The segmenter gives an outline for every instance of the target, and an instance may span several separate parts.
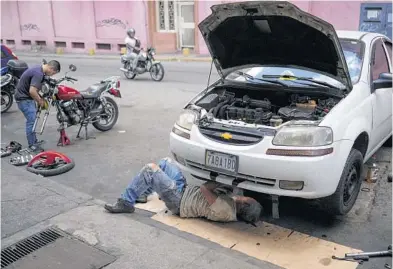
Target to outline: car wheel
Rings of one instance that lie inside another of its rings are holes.
[[[322,207],[329,213],[333,215],[346,215],[352,208],[355,203],[359,193],[362,182],[363,164],[363,157],[361,153],[356,149],[352,149],[348,157],[344,168],[337,188],[334,194],[325,198],[321,199]]]

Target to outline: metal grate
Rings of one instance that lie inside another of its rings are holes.
[[[14,244],[2,250],[1,251],[1,268],[4,268],[9,265],[24,257],[37,250],[49,244],[54,242],[58,239],[64,237],[59,231],[54,228],[50,228],[43,231],[33,235]]]

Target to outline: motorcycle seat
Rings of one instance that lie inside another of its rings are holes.
[[[98,98],[101,94],[107,88],[108,84],[107,82],[103,83],[97,83],[92,85],[88,88],[85,90],[80,92],[83,97],[83,98],[87,99],[92,98]]]
[[[11,81],[12,77],[12,75],[11,74],[7,74],[3,76],[1,76],[1,87],[5,86],[6,85]]]

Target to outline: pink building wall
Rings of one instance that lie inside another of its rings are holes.
[[[46,50],[54,51],[56,46],[63,47],[65,42],[64,52],[86,52],[90,49],[95,49],[99,52],[108,53],[119,52],[119,45],[123,45],[127,27],[134,27],[143,46],[147,44],[148,31],[146,23],[147,21],[147,10],[145,1],[52,1],[1,1],[1,36],[3,43],[16,50],[30,50],[38,41],[46,41]],[[97,49],[97,44],[110,44],[112,49],[108,50],[108,46],[99,46]],[[84,48],[80,45],[84,43]],[[43,44],[39,42],[38,46]]]

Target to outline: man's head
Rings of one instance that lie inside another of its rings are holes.
[[[134,38],[135,34],[135,29],[131,28],[130,27],[127,31],[127,35],[131,38]]]
[[[239,196],[235,196],[234,198],[236,203],[236,207],[237,213],[238,218],[242,220],[253,224],[259,221],[263,209],[261,205],[254,199],[249,197]]]
[[[43,72],[48,76],[52,76],[60,72],[61,67],[59,62],[55,60],[52,60],[47,63],[43,65]]]

